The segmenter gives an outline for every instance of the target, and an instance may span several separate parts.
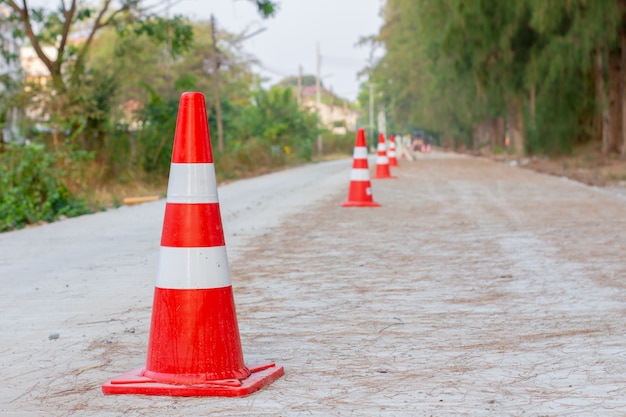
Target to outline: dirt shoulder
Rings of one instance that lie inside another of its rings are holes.
[[[595,144],[578,147],[571,155],[554,157],[540,156],[535,156],[527,158],[517,158],[504,154],[494,154],[487,150],[464,152],[473,156],[485,157],[491,160],[555,176],[564,177],[589,185],[603,187],[626,188],[626,158],[621,158],[617,155],[603,155]]]

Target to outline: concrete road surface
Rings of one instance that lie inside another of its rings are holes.
[[[145,360],[164,201],[123,208],[0,235],[0,416],[419,416],[626,416],[626,200],[623,196],[558,178],[483,160],[449,154],[430,154],[392,170],[397,180],[373,180],[373,193],[382,208],[340,208],[347,195],[351,161],[344,160],[311,165],[219,187],[219,195],[244,354],[248,363],[272,361],[285,367],[286,375],[260,392],[241,398],[187,398],[102,395],[100,385],[110,378],[143,365]]]

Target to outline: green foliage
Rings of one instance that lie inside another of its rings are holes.
[[[618,2],[606,0],[598,1],[579,0],[565,1],[531,0],[510,1],[490,0],[388,0],[383,11],[385,22],[376,40],[385,46],[385,55],[372,71],[377,90],[384,95],[383,101],[389,110],[390,124],[407,130],[416,126],[440,133],[443,139],[452,138],[458,143],[471,144],[474,130],[480,123],[507,115],[511,128],[513,109],[520,109],[524,119],[515,127],[527,134],[526,151],[557,153],[568,152],[576,142],[594,139],[593,125],[601,115],[602,103],[596,103],[593,77],[596,53],[618,46],[623,15]]]
[[[171,159],[171,155],[172,149],[171,145],[175,133],[176,123],[176,116],[178,108],[178,100],[175,98],[164,98],[158,95],[150,86],[145,86],[150,92],[150,98],[145,107],[141,112],[140,116],[142,120],[142,128],[138,135],[142,158],[142,164],[145,171],[149,173],[156,173],[164,176],[167,175]]]
[[[280,86],[285,87],[297,87],[298,83],[298,76],[289,76],[282,79],[279,83]],[[316,76],[312,75],[303,75],[301,78],[301,84],[302,88],[308,87],[316,85]],[[320,85],[324,85],[321,82]]]
[[[32,9],[31,23],[35,23],[35,43],[55,46],[58,56],[45,64],[52,73],[51,80],[10,86],[0,98],[0,122],[5,122],[7,109],[17,108],[22,116],[22,132],[35,146],[8,146],[0,155],[0,213],[1,231],[41,221],[51,221],[61,216],[72,216],[87,211],[85,203],[70,192],[89,197],[95,186],[114,185],[145,177],[162,179],[168,174],[180,94],[185,91],[199,91],[204,93],[207,105],[207,117],[211,131],[216,137],[215,102],[215,49],[212,43],[210,23],[202,22],[193,25],[179,17],[168,19],[140,14],[140,0],[115,2],[101,14],[102,7],[80,2],[77,10]],[[220,179],[239,178],[312,159],[318,124],[316,115],[300,109],[291,89],[278,87],[268,90],[251,91],[255,78],[250,69],[250,59],[239,51],[240,36],[217,31],[220,65],[220,97],[226,149],[223,153],[213,152]],[[9,24],[17,36],[25,39],[27,35],[19,13],[14,9],[7,18],[0,17],[0,24]],[[277,2],[252,0],[265,18],[277,11]],[[79,29],[88,37],[85,43],[65,42]],[[333,137],[336,143],[330,147],[345,147],[342,140]]]
[[[56,220],[62,216],[72,217],[89,212],[83,200],[75,198],[61,178],[67,173],[58,168],[59,159],[71,158],[72,154],[55,154],[46,152],[41,146],[24,146],[8,145],[0,155],[0,221],[0,232],[19,228],[42,221],[50,222]]]
[[[256,4],[258,10],[262,17],[266,18],[275,15],[278,8],[278,4],[274,1],[270,0],[249,0]]]
[[[592,134],[583,117],[592,116],[594,111],[593,93],[589,96],[588,81],[580,71],[576,73],[566,72],[562,74],[562,79],[557,82],[548,83],[540,91],[540,95],[537,99],[536,117],[527,116],[528,123],[527,130],[528,135],[527,148],[531,153],[552,155],[569,154],[577,142],[583,141]]]
[[[158,16],[150,16],[148,18],[136,21],[131,25],[121,25],[117,27],[118,33],[122,36],[126,36],[131,32],[136,36],[144,35],[159,45],[167,45],[170,53],[172,57],[178,57],[190,48],[193,37],[193,28],[186,19],[180,16],[175,16],[172,18],[165,18]]]
[[[274,86],[269,91],[263,90],[257,90],[253,96],[253,104],[243,109],[239,126],[235,132],[236,137],[242,142],[254,138],[260,139],[269,146],[289,147],[293,153],[306,160],[310,160],[312,156],[312,143],[315,139],[317,134],[317,117],[298,108],[298,104],[293,95],[291,89]]]
[[[262,140],[257,138],[251,138],[250,140],[233,144],[227,152],[221,153],[214,153],[214,157],[216,168],[216,173],[218,181],[247,177],[252,175],[266,173],[285,164],[285,154],[278,148],[270,146]]]
[[[105,143],[107,136],[116,131],[115,120],[121,118],[113,111],[120,103],[118,89],[133,82],[123,77],[131,68],[138,69],[137,60],[127,67],[114,61],[108,66],[90,65],[88,58],[91,48],[100,35],[115,28],[118,35],[131,38],[130,42],[114,42],[119,51],[133,42],[137,44],[141,38],[154,49],[167,47],[167,53],[172,57],[178,57],[189,49],[193,35],[192,26],[182,17],[165,18],[153,15],[147,15],[141,11],[139,0],[125,0],[118,2],[105,2],[97,6],[84,2],[69,5],[62,1],[56,8],[44,7],[28,8],[27,4],[9,3],[11,13],[7,16],[0,16],[0,24],[3,29],[12,28],[14,36],[31,43],[35,51],[45,50],[41,62],[51,74],[51,82],[26,82],[19,88],[10,90],[15,96],[24,95],[24,91],[32,91],[30,108],[34,101],[39,108],[30,114],[42,114],[34,122],[44,127],[37,132],[40,141],[52,142],[54,149],[67,140],[88,150],[95,150],[100,161],[107,156],[102,154],[107,147]],[[136,57],[138,49],[129,49],[125,51],[127,57],[126,64]],[[81,42],[68,41],[80,33]],[[1,42],[0,50],[5,51],[9,43]],[[152,62],[148,67],[154,72],[156,65]],[[54,48],[53,54],[43,48]]]
[[[329,131],[325,131],[322,136],[324,147],[324,153],[329,154],[333,154],[352,155],[354,148],[356,132],[351,132],[349,131],[344,134],[335,134]]]

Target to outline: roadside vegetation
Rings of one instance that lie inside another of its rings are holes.
[[[94,3],[72,0],[59,3],[57,9],[29,8],[22,1],[0,0],[0,54],[9,66],[19,59],[17,46],[31,46],[34,58],[45,70],[39,76],[7,71],[0,73],[0,232],[119,205],[124,197],[165,194],[179,95],[185,91],[200,91],[205,95],[218,181],[228,181],[353,151],[354,131],[339,136],[321,128],[316,115],[299,104],[296,85],[313,86],[314,76],[289,77],[269,89],[252,69],[254,57],[242,52],[241,41],[254,33],[227,33],[212,21],[190,21],[180,16],[162,17],[167,14],[142,0],[105,1]],[[445,149],[465,151],[507,161],[514,159],[519,165],[597,185],[626,184],[626,5],[625,1],[477,0],[387,0],[382,7],[383,24],[378,33],[362,41],[374,50],[384,48],[383,56],[363,70],[370,78],[362,86],[358,102],[368,106],[372,91],[375,117],[384,109],[389,133],[421,132]],[[278,11],[272,0],[248,0],[266,18]],[[332,106],[348,106],[342,99],[323,93],[321,103]],[[370,126],[369,108],[361,110],[360,125]],[[323,155],[317,153],[317,136],[323,136]],[[372,141],[378,132],[368,132]]]
[[[383,8],[384,24],[376,35],[364,40],[385,48],[385,56],[373,66],[371,74],[377,100],[385,102],[389,125],[399,131],[424,130],[443,146],[459,149],[481,150],[493,154],[507,153],[520,157],[532,155],[562,156],[591,147],[608,159],[626,157],[626,41],[626,2],[613,0],[599,1],[578,0],[566,1],[538,0],[387,0]],[[361,98],[367,101],[369,90],[363,87]]]
[[[22,74],[3,75],[0,102],[0,124],[6,136],[0,142],[0,232],[119,205],[124,197],[138,195],[165,195],[179,99],[181,92],[198,91],[205,95],[218,182],[251,176],[319,158],[314,149],[318,132],[324,135],[325,152],[351,152],[354,135],[338,136],[319,130],[317,115],[300,107],[293,88],[280,86],[262,88],[260,79],[250,68],[255,58],[242,52],[240,45],[246,34],[227,33],[207,22],[191,22],[179,16],[164,18],[143,7],[143,1],[121,1],[115,9],[112,2],[103,2],[96,8],[81,2],[66,2],[56,10],[27,8],[20,2],[1,0],[0,6],[8,7],[9,13],[0,19],[2,29],[21,45],[30,45],[51,76],[26,77]],[[257,0],[249,7],[257,7],[261,16],[270,16],[276,11],[273,1]],[[4,58],[9,64],[19,58],[6,37],[1,44]]]

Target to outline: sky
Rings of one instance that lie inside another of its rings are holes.
[[[320,45],[322,83],[337,95],[352,101],[357,99],[360,84],[365,78],[357,78],[357,73],[368,65],[372,49],[371,45],[361,46],[356,45],[360,38],[377,34],[382,24],[380,10],[385,1],[379,0],[276,0],[280,6],[274,18],[262,19],[254,3],[247,0],[171,0],[170,14],[182,14],[194,20],[208,20],[214,13],[219,28],[234,33],[252,33],[261,28],[266,29],[243,42],[243,50],[261,62],[253,67],[254,72],[270,79],[263,86],[272,85],[287,76],[297,76],[300,64],[305,75],[316,75],[316,42]],[[373,57],[379,57],[383,51],[377,48]]]

